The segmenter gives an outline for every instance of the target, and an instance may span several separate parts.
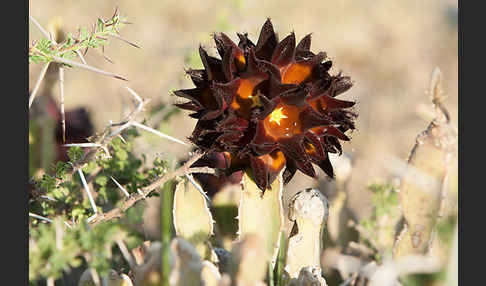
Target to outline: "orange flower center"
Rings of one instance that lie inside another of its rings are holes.
[[[300,108],[296,106],[288,105],[281,103],[276,107],[274,111],[265,118],[263,122],[265,131],[266,131],[267,135],[274,137],[275,139],[282,138],[288,138],[293,136],[302,132],[300,120],[299,121]]]
[[[282,83],[287,84],[299,84],[305,80],[307,79],[307,78],[311,73],[311,67],[308,65],[301,63],[293,63],[281,68],[280,71],[282,78]]]
[[[270,115],[269,122],[276,122],[280,127],[280,121],[285,118],[289,118],[284,114],[283,115],[282,109],[283,111],[283,107],[281,107],[273,111]]]
[[[230,105],[234,110],[236,110],[239,115],[245,118],[249,118],[251,109],[256,106],[261,105],[259,100],[258,95],[253,95],[253,91],[255,87],[264,79],[256,77],[250,77],[252,78],[241,79],[240,84],[236,93],[236,95],[233,99]]]

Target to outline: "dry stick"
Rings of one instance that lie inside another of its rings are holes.
[[[65,136],[66,126],[65,121],[64,98],[64,68],[60,67],[59,71],[60,91],[61,105],[62,129],[63,135],[63,142],[65,142]],[[29,100],[29,110],[34,99],[39,87],[41,82],[44,77],[46,72],[49,65],[49,62],[44,65],[40,75]],[[43,29],[43,28],[33,17],[29,15],[29,17],[32,21],[38,28],[44,36],[50,40],[52,44],[57,45],[57,43],[52,35]],[[80,58],[84,65],[86,65],[86,62],[84,58],[78,50],[75,51]]]
[[[46,62],[48,63],[45,63],[40,73],[36,83],[33,90],[30,95],[29,100],[29,110],[31,106],[39,89],[41,83],[44,77],[49,66],[50,62]]]
[[[135,116],[135,115],[141,111],[143,107],[148,101],[146,99],[145,101],[132,90],[127,87],[128,91],[132,94],[139,103],[135,110],[126,117],[124,123],[121,123],[121,126],[117,129],[108,134],[109,129],[116,125],[112,124],[107,128],[104,134],[99,141],[94,144],[99,144],[101,148],[106,148],[107,144],[123,130],[131,125],[131,121]],[[89,151],[79,160],[72,165],[73,167],[72,172],[68,173],[71,175],[82,168],[95,156],[97,152],[97,148]],[[193,172],[204,173],[215,173],[215,171],[209,168],[204,167],[200,168],[196,168],[190,170]],[[97,221],[95,220],[101,215],[98,213],[89,218],[89,220]],[[142,198],[145,198],[147,194],[141,193]],[[191,163],[189,166],[193,164]]]
[[[31,95],[29,99],[29,109],[34,99],[40,85],[40,84],[44,77],[50,62],[46,63],[42,70],[37,82]],[[45,37],[50,40],[52,44],[57,45],[56,41],[53,38],[50,33],[49,33],[39,24],[35,18],[30,15],[29,14],[29,18]]]
[[[29,216],[40,220],[47,221],[47,222],[52,223],[53,221],[51,219],[35,214],[29,212]],[[71,228],[71,225],[65,221],[63,223],[69,228]]]
[[[128,250],[127,246],[121,238],[119,238],[115,240],[123,256],[129,265],[130,269],[134,270],[135,269],[137,265],[133,256]]]
[[[125,86],[126,88],[131,94],[139,103],[143,101],[142,99],[137,93],[127,86]]]
[[[75,52],[81,60],[83,64],[87,65],[87,63],[83,56],[79,50],[75,50]]]
[[[64,69],[61,67],[59,67],[59,80],[60,84],[61,114],[63,138],[63,142],[65,142],[65,120],[64,99]],[[29,14],[29,16],[32,21],[38,28],[44,36],[50,40],[53,45],[57,45],[57,42],[55,40],[53,35],[44,30],[42,26],[31,16]],[[47,69],[49,62],[45,65],[45,69],[44,74]],[[78,54],[84,62],[84,57],[83,59],[79,52]],[[40,74],[43,76],[38,79],[42,80],[44,76],[44,75]],[[31,102],[29,102],[29,107],[30,109]],[[32,95],[32,102],[34,98]],[[40,86],[40,80],[38,83],[39,83]]]
[[[215,170],[207,167],[197,168],[190,168],[191,165],[203,156],[203,153],[198,153],[194,156],[180,168],[164,176],[157,179],[148,186],[142,188],[138,194],[135,194],[125,200],[121,207],[112,210],[105,214],[98,213],[96,216],[92,216],[89,223],[96,226],[98,223],[112,219],[116,217],[121,217],[123,212],[132,206],[138,201],[145,198],[154,190],[168,181],[176,177],[192,173],[208,173],[215,174]],[[143,106],[148,101],[145,101],[137,95],[134,91],[127,87],[129,91],[136,99],[139,103],[135,110],[125,118],[124,122],[117,124],[111,124],[96,143],[101,146],[105,146],[124,129],[130,126],[135,115],[141,111]],[[89,151],[79,160],[71,165],[74,167],[70,173],[71,175],[82,168],[94,157],[97,152],[97,148]],[[121,125],[118,129],[108,133],[111,127]]]
[[[87,269],[89,269],[91,273],[91,277],[93,282],[96,286],[101,286],[101,279],[98,273],[95,268],[90,267]],[[84,252],[82,255],[87,263],[89,264],[92,260],[92,257],[90,253],[88,252]]]
[[[86,148],[97,147],[102,148],[109,159],[111,156],[106,146],[104,146],[98,143],[70,143],[68,144],[64,144],[61,146],[66,147],[77,147]]]
[[[126,43],[134,47],[141,49],[141,47],[135,44],[120,36],[116,34],[109,34],[109,35]]]
[[[66,64],[71,65],[82,68],[95,72],[111,77],[112,77],[123,80],[128,81],[128,80],[122,77],[112,73],[104,71],[88,65],[79,51],[79,50],[74,51],[77,53],[83,63],[80,63],[66,59],[55,56],[53,56],[53,59],[57,62]],[[30,20],[34,23],[44,36],[48,39],[55,45],[57,45],[56,41],[51,37],[49,33],[45,30],[43,28],[30,14],[29,16]]]
[[[33,22],[40,31],[47,39],[52,40],[50,41],[54,44],[57,44],[51,37],[50,35],[31,15],[29,15],[29,19]]]
[[[60,98],[61,112],[61,116],[63,139],[63,143],[65,143],[65,137],[66,125],[65,118],[64,99],[64,69],[63,67],[59,67],[59,74],[60,94]]]
[[[130,121],[131,121],[135,114],[136,114],[141,111],[142,106],[141,104],[143,101],[143,99],[130,88],[127,85],[126,88],[130,93],[139,103],[135,109],[129,114],[126,117],[125,121],[121,124],[119,125],[125,124]],[[147,104],[150,100],[151,99],[147,99],[144,103],[145,104]]]
[[[130,126],[131,121],[135,116],[137,114],[142,111],[143,106],[149,101],[145,100],[145,101],[141,100],[138,105],[134,111],[126,117],[122,123],[114,124],[109,125],[95,144],[99,144],[99,148],[104,148],[111,142],[111,140],[115,137],[123,130]],[[67,175],[71,175],[79,169],[85,167],[86,164],[97,154],[98,148],[94,148],[85,153],[79,160],[72,164],[73,168]],[[118,126],[121,125],[119,128],[109,133],[110,129],[115,126]],[[141,97],[137,96],[137,101]]]
[[[117,137],[120,138],[121,141],[125,144],[127,144],[126,140],[125,140],[121,134],[118,134]]]
[[[92,195],[90,191],[82,170],[83,169],[78,169],[78,172],[83,185],[84,189],[88,196],[89,200],[89,201],[94,212],[94,214],[86,220],[89,222],[95,218],[97,218],[96,217],[98,213],[97,208]]]
[[[131,125],[145,130],[153,133],[159,136],[172,141],[180,144],[186,146],[188,146],[188,144],[180,140],[165,134],[158,131],[154,129],[144,125],[137,122],[133,122]]]
[[[73,146],[79,147],[83,147],[87,148],[92,147],[102,147],[102,145],[97,143],[70,143],[68,144],[64,144],[61,146],[68,147],[75,147]]]
[[[101,281],[101,279],[95,268],[90,268],[90,270],[94,284],[97,286],[102,286]]]
[[[37,215],[29,212],[29,216],[30,216],[37,219],[49,222],[50,223],[52,223],[52,220],[48,218],[40,216],[41,215]]]
[[[119,183],[118,182],[118,181],[111,176],[112,177],[110,177],[113,181],[123,193],[126,197],[130,197],[130,195],[124,187]]]
[[[184,165],[177,169],[157,179],[149,185],[143,188],[141,188],[139,193],[135,194],[128,198],[122,203],[120,207],[112,209],[112,210],[104,214],[99,214],[90,224],[94,226],[100,223],[116,218],[121,217],[125,211],[131,207],[137,202],[145,198],[153,191],[164,184],[168,181],[173,179],[179,176],[182,176],[186,174],[195,173],[194,169],[198,172],[202,170],[198,169],[189,167],[202,157],[205,153],[196,153],[193,157],[188,160]]]
[[[118,75],[108,72],[102,70],[91,66],[74,61],[68,59],[62,58],[55,56],[53,56],[54,61],[65,64],[74,66],[92,71],[106,76],[126,81],[128,81],[128,80]]]
[[[58,251],[62,251],[63,247],[62,242],[63,242],[64,234],[63,230],[61,229],[61,225],[57,223],[55,225],[55,234],[56,248]]]
[[[102,169],[101,167],[97,165],[94,170],[93,170],[88,178],[85,178],[87,184],[93,188],[92,182],[96,177]],[[83,188],[82,184],[76,191],[77,192]],[[70,228],[72,226],[70,225],[65,222]],[[69,144],[65,144],[64,146],[68,145]],[[95,194],[96,196],[96,193]]]
[[[114,64],[114,61],[107,56],[103,53],[99,51],[96,49],[93,50],[95,51],[101,55],[105,60],[112,64]]]

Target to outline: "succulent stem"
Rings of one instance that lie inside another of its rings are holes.
[[[282,187],[283,189],[282,174],[281,172],[266,192],[262,192],[253,179],[249,176],[248,171],[244,173],[242,180],[242,190],[238,213],[239,227],[238,234],[240,239],[250,233],[254,233],[260,236],[264,243],[264,247],[268,255],[267,257],[271,263],[273,269],[278,251],[280,235],[283,225]]]

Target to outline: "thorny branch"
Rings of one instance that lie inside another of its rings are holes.
[[[97,153],[99,148],[103,149],[107,149],[108,144],[119,134],[125,129],[132,125],[131,123],[136,115],[141,112],[145,104],[149,103],[149,100],[137,99],[139,103],[133,112],[128,115],[121,123],[110,124],[102,133],[99,138],[94,144],[99,146],[91,149],[87,152],[78,160],[72,164],[72,169],[68,173],[69,176],[71,176],[79,169],[83,168],[94,158]],[[112,131],[112,127],[120,126],[118,128]]]
[[[50,62],[46,63],[45,63],[41,71],[34,87],[30,95],[29,100],[29,110],[36,96],[37,92],[38,92],[42,81],[46,73],[49,66]]]
[[[40,74],[35,87],[29,99],[29,109],[37,93],[38,89],[47,69],[47,67],[51,61],[74,66],[96,72],[108,76],[126,81],[126,79],[120,76],[88,65],[81,52],[80,51],[83,45],[88,45],[86,52],[89,45],[89,41],[83,41],[79,39],[74,39],[74,43],[67,47],[63,44],[58,44],[54,38],[54,35],[45,30],[33,16],[29,14],[29,18],[39,30],[43,36],[51,42],[51,48],[60,52],[57,57],[55,53],[54,55],[47,55],[44,53],[33,44],[29,49],[29,60],[31,55],[38,55],[51,60],[46,62],[44,67]],[[102,22],[104,26],[108,26],[115,21],[118,23],[127,23],[122,21],[117,13],[119,11],[115,11],[115,13],[110,20],[106,21],[100,18],[98,20]],[[80,59],[82,63],[70,60],[60,56],[70,51],[74,52]],[[125,42],[132,46],[139,48],[139,46],[123,38],[115,33],[108,33],[108,35],[112,35],[113,37]],[[93,37],[105,39],[99,35],[94,35],[96,32],[96,24],[95,29],[89,39],[90,41]]]
[[[74,44],[72,49],[77,56],[81,59],[82,63],[80,63],[64,58],[56,56],[55,55],[51,57],[51,61],[66,64],[82,68],[108,76],[126,81],[128,80],[120,76],[91,66],[87,64],[83,56]],[[64,95],[64,68],[60,66],[59,71],[60,90],[61,106],[62,128],[63,142],[65,142],[65,128]],[[41,83],[45,75],[50,63],[50,61],[45,63],[29,99],[29,110],[39,89]],[[54,35],[46,31],[33,16],[29,15],[29,18],[45,37],[50,41],[53,46],[58,46]],[[35,54],[36,53],[49,57],[34,46],[29,48],[29,58],[31,53]],[[120,37],[117,38],[124,41],[131,45],[139,48],[138,46]],[[114,19],[118,15],[116,9],[114,16],[111,18]]]
[[[206,167],[197,167],[191,168],[190,166],[205,154],[198,152],[179,168],[158,178],[149,185],[143,188],[139,189],[139,193],[131,195],[131,196],[125,199],[121,206],[112,210],[105,214],[98,213],[96,217],[89,224],[96,225],[101,222],[110,220],[117,217],[121,217],[123,213],[137,202],[145,198],[153,191],[168,181],[180,176],[193,173],[202,173],[215,174],[216,170]],[[137,95],[134,91],[127,87],[131,95],[139,102],[136,108],[119,123],[110,124],[105,130],[97,141],[91,144],[96,147],[92,148],[87,152],[78,160],[74,163],[72,163],[72,169],[68,171],[67,175],[71,177],[74,173],[83,168],[95,157],[99,149],[107,149],[108,144],[125,129],[131,126],[134,126],[134,118],[143,110],[143,106],[149,101],[143,99]],[[119,127],[117,128],[113,130],[114,127]]]
[[[131,207],[137,202],[141,200],[146,198],[150,193],[167,182],[177,177],[182,176],[186,174],[197,173],[207,173],[214,174],[216,170],[208,168],[189,168],[193,164],[205,154],[203,153],[197,153],[179,168],[171,172],[160,177],[153,182],[149,185],[143,188],[139,189],[139,193],[134,194],[125,200],[120,207],[112,209],[112,210],[104,214],[99,214],[90,224],[94,226],[102,222],[110,220],[116,218],[121,217],[125,211]]]

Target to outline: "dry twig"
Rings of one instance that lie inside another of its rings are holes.
[[[153,182],[149,185],[143,188],[139,189],[139,193],[132,195],[123,202],[120,207],[115,208],[108,212],[104,214],[98,214],[98,216],[90,222],[94,226],[102,222],[121,217],[125,211],[131,207],[137,202],[141,200],[146,198],[150,193],[167,182],[177,177],[193,173],[200,172],[200,168],[189,168],[193,164],[205,154],[203,153],[197,153],[179,168],[171,172],[160,177]]]
[[[64,69],[63,67],[59,67],[59,74],[60,94],[60,99],[61,113],[62,131],[63,139],[63,143],[65,143],[65,136],[66,126],[65,119],[64,92]]]
[[[48,62],[49,63],[45,63],[40,73],[33,90],[32,91],[29,98],[29,110],[35,98],[41,84],[42,80],[43,80],[48,68],[50,63]]]
[[[126,81],[128,81],[128,79],[110,72],[107,72],[103,70],[94,67],[81,63],[67,59],[55,56],[53,56],[54,61],[56,62],[65,64],[70,65],[84,69],[91,71],[110,77]]]

